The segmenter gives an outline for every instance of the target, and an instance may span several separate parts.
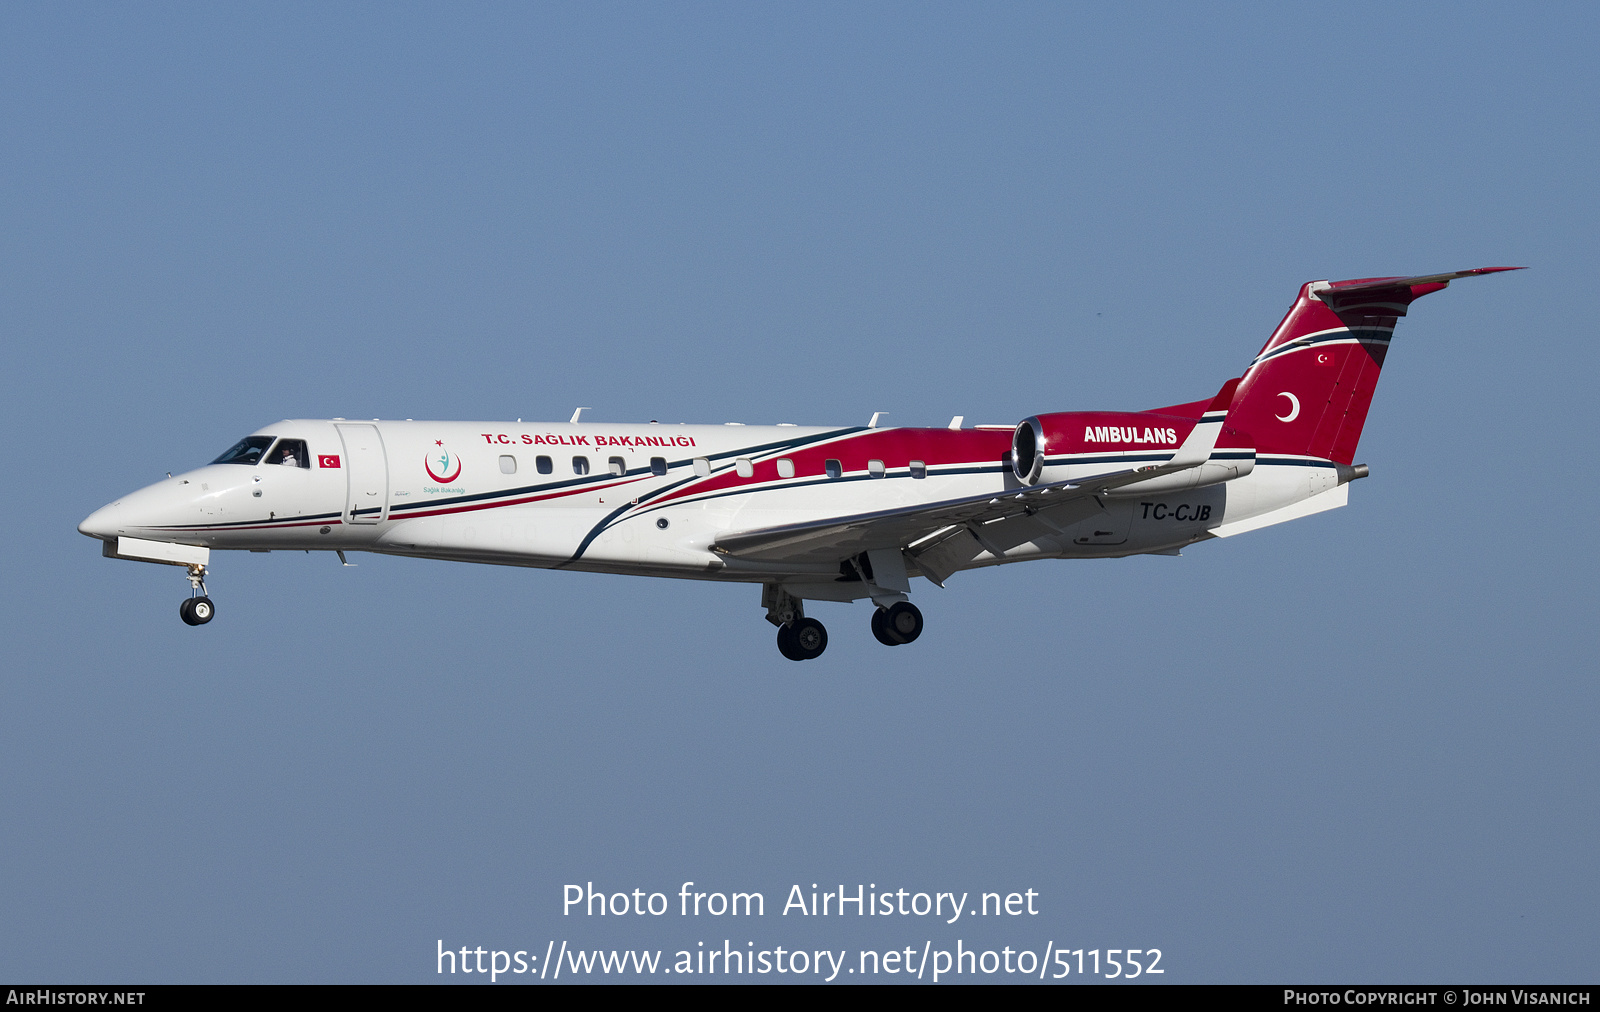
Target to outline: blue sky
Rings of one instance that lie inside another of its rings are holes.
[[[13,459],[0,607],[8,658],[0,702],[0,977],[47,981],[431,981],[436,943],[534,949],[551,939],[614,947],[954,945],[1163,949],[1168,981],[1563,981],[1591,979],[1599,933],[1593,434],[1597,15],[1587,5],[1057,6],[1055,5],[13,7],[0,14],[0,400]],[[1003,567],[917,593],[928,627],[913,649],[873,643],[864,607],[818,606],[832,645],[806,666],[779,658],[753,589],[386,559],[244,554],[214,566],[218,620],[198,631],[179,623],[176,571],[102,559],[75,523],[118,494],[210,459],[242,434],[283,417],[515,418],[694,421],[941,424],[954,414],[1005,424],[1044,410],[1141,408],[1204,397],[1244,367],[1304,281],[1502,265],[1532,270],[1453,284],[1402,322],[1360,449],[1373,472],[1342,510],[1163,558]],[[1040,892],[1038,917],[972,925],[578,921],[559,912],[565,882],[673,893],[684,880],[781,896],[794,882]]]

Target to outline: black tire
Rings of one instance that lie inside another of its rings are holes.
[[[778,627],[777,638],[777,645],[780,652],[785,658],[795,661],[800,661],[805,659],[798,651],[794,642],[792,630],[790,625],[785,624]]]
[[[214,618],[214,604],[209,598],[201,596],[185,600],[180,607],[180,616],[185,623],[192,626],[204,625]]]
[[[871,622],[872,633],[879,642],[887,646],[893,646],[902,645],[904,641],[894,637],[884,623],[885,609],[874,607]]]
[[[883,624],[887,633],[891,636],[898,638],[901,643],[911,643],[919,637],[923,629],[924,621],[920,610],[908,602],[901,601],[890,607],[884,615]]]
[[[817,620],[803,617],[792,624],[791,640],[795,651],[801,659],[809,660],[820,656],[826,648],[828,639],[825,627]]]

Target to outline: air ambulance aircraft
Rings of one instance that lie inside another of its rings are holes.
[[[583,423],[580,407],[568,423],[288,420],[247,435],[209,464],[123,496],[84,519],[78,530],[103,542],[104,556],[186,567],[192,590],[179,613],[189,625],[205,625],[215,614],[204,584],[213,549],[359,551],[433,559],[757,584],[781,654],[796,661],[816,658],[827,648],[827,630],[803,611],[805,601],[872,601],[871,631],[886,646],[910,644],[923,632],[923,615],[909,599],[916,576],[940,587],[962,570],[1029,560],[1175,554],[1195,542],[1228,537],[1346,505],[1349,483],[1369,472],[1353,458],[1394,327],[1411,302],[1460,278],[1518,268],[1495,267],[1433,275],[1308,283],[1247,370],[1207,399],[1139,412],[1078,411],[1036,414],[1016,424],[926,428],[840,427]]]

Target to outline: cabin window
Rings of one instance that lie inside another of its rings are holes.
[[[515,457],[511,455],[501,455],[499,458],[499,465],[501,473],[508,475],[514,475],[517,471],[517,462]]]
[[[662,457],[651,457],[650,464],[651,473],[656,476],[665,476],[668,472],[668,464],[666,458]]]
[[[735,469],[738,476],[742,478],[749,478],[754,476],[754,469],[753,462],[748,458],[741,457],[736,459],[735,464]]]
[[[572,465],[573,473],[577,475],[585,475],[589,473],[589,459],[585,456],[574,456],[572,459]]]
[[[540,455],[536,457],[536,469],[539,474],[551,474],[553,471],[553,462],[551,457],[544,455]]]
[[[825,473],[830,478],[842,478],[843,470],[840,460],[830,458],[825,461]]]
[[[873,459],[868,461],[868,470],[871,477],[876,478],[881,478],[885,476],[886,470],[883,460]]]
[[[711,465],[709,459],[705,457],[697,457],[693,459],[694,474],[699,477],[709,477],[711,473]]]
[[[249,436],[240,440],[212,462],[214,464],[243,464],[254,465],[259,462],[263,454],[273,441],[274,437],[268,436]]]
[[[927,473],[927,468],[925,462],[920,460],[911,460],[908,465],[911,477],[915,479],[922,479],[926,477]]]
[[[781,478],[793,478],[795,474],[795,466],[793,460],[789,458],[778,458],[776,462],[778,476]]]
[[[310,468],[310,457],[304,440],[282,439],[263,458],[262,463],[305,468]]]
[[[624,457],[614,456],[609,458],[608,467],[610,474],[614,476],[621,476],[625,475],[627,469]]]

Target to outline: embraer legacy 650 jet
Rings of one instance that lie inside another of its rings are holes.
[[[872,601],[872,633],[886,646],[909,644],[922,633],[923,615],[907,598],[917,575],[940,586],[963,569],[1036,559],[1172,554],[1197,541],[1226,537],[1342,506],[1351,481],[1368,474],[1353,458],[1397,318],[1417,299],[1459,278],[1517,268],[1487,268],[1436,275],[1308,283],[1245,373],[1205,400],[1139,412],[1077,411],[1034,415],[1015,425],[923,428],[859,427],[613,424],[551,423],[295,420],[270,425],[242,439],[210,464],[133,492],[91,514],[78,529],[103,542],[104,556],[186,566],[192,594],[179,611],[189,625],[205,625],[215,614],[204,583],[213,549],[362,551],[445,560],[758,584],[782,654],[794,660],[815,659],[828,644],[824,626],[804,613],[804,601]]]

